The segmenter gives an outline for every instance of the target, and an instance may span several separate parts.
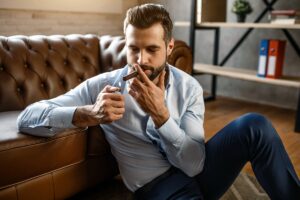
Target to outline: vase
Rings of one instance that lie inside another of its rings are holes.
[[[246,15],[244,14],[237,14],[237,22],[241,23],[245,22],[246,18]]]

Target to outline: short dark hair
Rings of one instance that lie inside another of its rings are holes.
[[[172,34],[173,24],[168,12],[162,5],[148,3],[150,4],[145,4],[136,6],[127,10],[125,21],[124,19],[124,33],[126,33],[126,29],[129,24],[130,24],[137,28],[148,28],[154,24],[159,22],[162,26],[164,30],[164,39],[166,43],[170,41],[172,37]]]

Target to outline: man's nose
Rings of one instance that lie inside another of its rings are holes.
[[[143,64],[147,64],[147,54],[145,52],[141,51],[140,50],[138,57],[138,61],[137,59],[138,64],[142,65]]]

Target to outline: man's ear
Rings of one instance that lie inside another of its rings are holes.
[[[174,38],[170,38],[172,39],[168,42],[167,47],[167,56],[169,56],[171,54],[174,47]]]

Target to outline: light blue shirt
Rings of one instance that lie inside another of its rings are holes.
[[[118,163],[121,175],[126,186],[133,192],[169,169],[171,165],[179,168],[189,176],[193,176],[201,172],[204,164],[205,154],[203,122],[204,118],[204,110],[203,91],[199,84],[194,78],[182,71],[172,66],[168,65],[169,71],[169,77],[166,84],[165,103],[170,113],[170,117],[162,126],[157,129],[148,114],[144,112],[133,98],[128,93],[128,87],[127,82],[122,81],[122,77],[128,73],[128,67],[101,74],[87,80],[75,88],[64,94],[53,99],[40,101],[29,106],[22,112],[18,118],[19,131],[38,136],[46,136],[50,137],[67,128],[74,128],[72,121],[73,115],[77,106],[88,105],[94,104],[100,91],[107,85],[111,85],[120,87],[125,100],[125,112],[122,119],[109,124],[100,124],[104,132],[105,136]],[[159,147],[165,152],[166,158],[160,153]]]

